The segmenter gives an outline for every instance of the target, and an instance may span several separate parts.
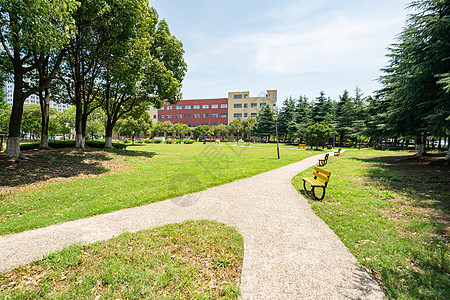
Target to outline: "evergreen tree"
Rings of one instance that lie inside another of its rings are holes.
[[[444,134],[450,127],[450,94],[448,88],[450,65],[450,24],[449,20],[450,14],[450,0],[426,0],[412,2],[409,7],[416,11],[410,15],[406,26],[398,38],[398,43],[393,45],[389,50],[390,63],[383,71],[387,74],[380,78],[385,88],[381,91],[390,105],[387,117],[387,126],[398,135],[415,135],[415,140],[419,150],[417,155],[422,156],[424,149],[424,137],[429,134]]]
[[[339,97],[340,101],[338,102],[337,121],[336,131],[339,138],[339,145],[342,146],[344,145],[347,139],[350,139],[354,132],[355,110],[354,103],[347,90],[345,90],[342,96]]]
[[[274,113],[271,109],[270,107],[266,106],[261,109],[256,119],[257,122],[255,126],[254,133],[256,136],[261,137],[265,137],[268,141],[270,136],[275,134],[275,128]]]

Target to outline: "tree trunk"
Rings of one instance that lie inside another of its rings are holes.
[[[417,152],[418,150],[417,155],[418,157],[422,157],[425,152],[425,146],[424,141],[421,135],[419,134],[417,134],[416,138],[416,140]]]
[[[112,137],[108,137],[108,135],[105,139],[105,148],[109,148],[110,149],[115,148],[112,145]]]
[[[449,148],[445,157],[445,160],[449,161],[450,159],[450,145]]]
[[[41,106],[41,116],[42,124],[41,137],[39,149],[47,149],[49,148],[48,143],[48,139],[49,117],[49,96],[50,94],[48,89],[45,89],[45,95],[43,96],[41,91],[39,94]]]
[[[20,130],[23,112],[24,101],[23,97],[22,86],[22,77],[18,76],[21,78],[15,78],[15,81],[12,110],[9,125],[9,132],[7,144],[6,157],[19,157],[21,153],[20,150]]]
[[[105,148],[113,148],[112,144],[112,140],[113,126],[111,124],[107,124],[105,130]]]

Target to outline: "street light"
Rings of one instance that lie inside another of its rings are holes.
[[[277,153],[278,159],[280,159],[279,146],[278,136],[277,121],[279,116],[277,115],[279,114],[275,114],[273,118],[274,118],[276,125],[276,133],[277,149]]]
[[[335,125],[333,125],[333,149],[335,149]]]

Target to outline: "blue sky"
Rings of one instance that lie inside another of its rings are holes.
[[[411,1],[401,0],[263,0],[257,1],[239,0],[218,1],[202,0],[151,0],[150,3],[167,22],[172,33],[183,43],[188,70],[183,83],[183,99],[219,98],[226,97],[228,91],[250,91],[252,96],[256,96],[268,89],[278,89],[278,105],[287,97],[305,95],[312,101],[323,90],[327,96],[337,100],[346,88],[353,96],[356,85],[367,95],[380,88],[377,78],[383,73],[379,70],[387,64],[387,47],[395,41],[395,37],[404,27],[407,14],[406,5]]]

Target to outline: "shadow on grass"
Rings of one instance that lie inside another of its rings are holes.
[[[134,157],[140,157],[153,158],[153,157],[158,154],[155,152],[144,151],[136,150],[121,150],[117,149],[111,151],[116,154],[121,156]]]
[[[41,150],[35,149],[22,151],[22,158],[17,158],[7,159],[4,153],[0,155],[0,187],[10,188],[25,185],[47,181],[54,178],[71,178],[105,174],[110,171],[110,167],[119,167],[124,162],[115,158],[110,152],[123,157],[140,157],[151,158],[155,156],[156,152],[121,150],[108,150],[88,148],[84,150],[72,149],[59,149]]]
[[[0,187],[12,187],[46,181],[50,179],[59,177],[68,178],[84,175],[99,175],[109,171],[105,163],[113,159],[113,157],[102,151],[94,150],[87,150],[83,151],[72,149],[66,149],[36,150],[30,150],[22,151],[22,157],[9,159],[4,155],[0,155]]]

